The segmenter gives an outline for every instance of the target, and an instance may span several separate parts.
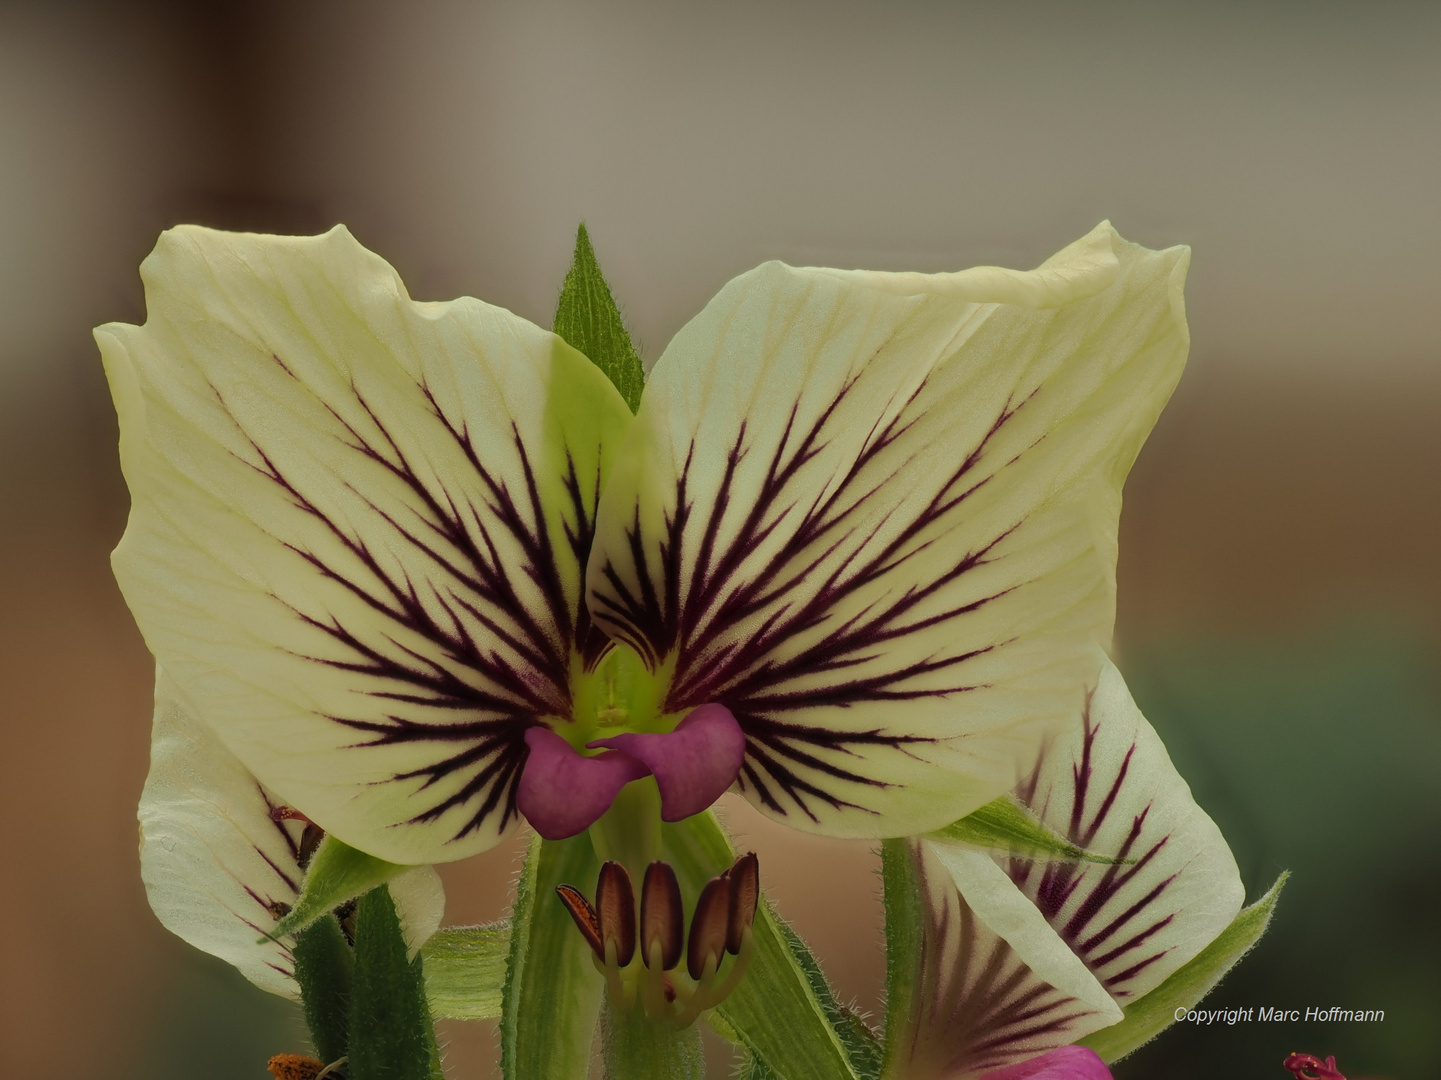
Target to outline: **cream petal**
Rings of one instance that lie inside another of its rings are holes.
[[[920,902],[920,963],[907,1014],[889,1018],[887,1080],[964,1080],[1038,1056],[1122,1019],[1122,1011],[1027,899],[985,854],[913,839],[905,844]]]
[[[265,237],[184,227],[167,232],[142,267],[148,311],[144,327],[111,324],[96,331],[120,416],[122,462],[134,501],[128,529],[113,558],[117,577],[153,653],[223,741],[265,784],[346,843],[394,863],[454,860],[490,846],[516,821],[515,784],[525,757],[524,730],[543,716],[568,717],[571,666],[594,660],[607,643],[584,606],[581,580],[602,480],[631,416],[616,390],[583,356],[525,320],[475,300],[414,303],[392,269],[339,227],[320,238]]]
[[[1196,803],[1161,741],[1133,701],[1120,673],[1107,661],[1081,723],[1047,747],[1033,772],[1016,793],[1045,823],[1080,847],[1128,861],[1114,866],[1090,862],[999,857],[998,862],[1114,997],[1126,1004],[1160,984],[1224,931],[1240,910],[1245,896],[1236,862],[1220,830]]]
[[[298,996],[288,939],[259,941],[296,900],[304,872],[299,862],[303,823],[293,820],[274,821],[272,814],[281,801],[263,787],[182,702],[170,680],[161,672],[157,678],[151,766],[139,807],[142,877],[152,909],[165,927],[195,947],[229,962],[261,989],[292,998]],[[433,867],[414,867],[394,879],[390,885],[408,944],[416,951],[439,927],[444,905],[443,887]]]
[[[655,665],[674,664],[668,712],[716,701],[731,710],[748,738],[740,788],[762,811],[804,829],[846,836],[898,836],[938,829],[1007,791],[1021,778],[1044,738],[1073,720],[1111,632],[1120,484],[1183,367],[1188,341],[1180,292],[1189,255],[1183,248],[1154,253],[1127,243],[1105,225],[1029,274],[985,268],[954,275],[890,275],[764,266],[733,281],[676,337],[655,367],[618,465],[603,494],[587,582],[596,621]]]

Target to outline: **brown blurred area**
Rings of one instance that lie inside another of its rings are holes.
[[[728,277],[763,260],[940,271],[986,261],[1030,267],[1107,216],[1129,237],[1151,245],[1191,242],[1193,363],[1128,485],[1121,540],[1119,648],[1178,633],[1281,635],[1355,615],[1441,632],[1441,272],[1439,9],[1424,4],[1212,6],[1207,14],[1170,5],[771,4],[327,2],[0,3],[0,818],[0,1076],[42,1080],[142,1076],[189,956],[151,917],[138,878],[134,809],[146,768],[151,663],[108,573],[107,554],[123,530],[127,501],[115,454],[115,425],[89,328],[106,320],[143,321],[137,266],[162,228],[183,221],[260,231],[313,232],[340,220],[399,269],[417,298],[475,294],[547,326],[579,219],[584,219],[648,360]],[[883,971],[876,880],[866,846],[795,838],[736,804],[728,818],[757,848],[772,896],[820,953],[843,995],[876,1013]],[[501,916],[517,847],[447,868],[450,923]],[[454,1076],[485,1076],[490,1028],[452,1026]]]

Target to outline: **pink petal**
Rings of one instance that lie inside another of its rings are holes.
[[[1101,1059],[1091,1050],[1077,1046],[1065,1046],[1012,1066],[984,1074],[979,1080],[1113,1080],[1112,1074]]]
[[[537,833],[549,840],[564,839],[584,831],[606,812],[624,784],[647,775],[647,767],[628,754],[611,751],[590,758],[580,754],[562,737],[544,727],[532,727],[524,733],[529,752],[517,789],[517,807]]]
[[[618,750],[643,763],[655,777],[660,791],[663,821],[678,821],[709,808],[733,783],[744,761],[746,743],[745,735],[729,710],[721,704],[707,703],[693,710],[670,733],[624,734],[589,742],[588,748],[607,747]]]

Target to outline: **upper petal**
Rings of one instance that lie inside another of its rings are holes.
[[[1075,718],[1111,630],[1120,484],[1181,371],[1188,341],[1180,296],[1188,252],[1141,250],[1104,225],[1030,274],[985,268],[954,275],[891,275],[764,266],[731,282],[673,341],[656,366],[618,466],[603,496],[586,582],[597,622],[655,662],[674,657],[670,711],[718,701],[732,711],[748,737],[741,787],[762,810],[805,828],[841,835],[893,836],[927,831],[956,819],[1014,786],[1045,737]]]
[[[280,803],[185,707],[165,674],[157,675],[151,766],[139,807],[142,876],[151,906],[163,925],[189,943],[236,966],[251,982],[275,994],[297,997],[288,939],[258,941],[295,902],[304,873],[301,863],[301,823],[273,820],[271,813]],[[444,904],[443,888],[433,867],[411,868],[389,883],[408,943],[417,949],[439,926]]]
[[[1153,989],[1215,939],[1239,913],[1245,894],[1235,860],[1219,828],[1196,803],[1160,740],[1133,701],[1119,672],[1107,661],[1081,723],[1048,746],[1017,794],[1052,828],[1088,850],[1129,860],[1119,865],[1003,857],[997,860],[1113,996],[1124,1004]]]
[[[114,558],[117,577],[153,653],[224,742],[263,782],[346,843],[396,863],[453,860],[488,846],[516,819],[513,790],[525,753],[524,730],[545,715],[568,716],[570,665],[596,655],[606,642],[588,617],[581,586],[601,484],[631,414],[607,379],[561,340],[505,311],[468,298],[444,304],[412,302],[394,271],[340,228],[318,238],[266,237],[185,227],[167,232],[143,266],[148,318],[143,327],[112,324],[96,331],[121,420],[121,457],[133,501],[130,523]]]

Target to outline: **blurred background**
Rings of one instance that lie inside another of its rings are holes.
[[[162,228],[183,221],[272,232],[318,232],[342,220],[425,300],[472,293],[547,326],[582,218],[648,361],[729,277],[762,261],[938,272],[984,262],[1030,268],[1104,218],[1148,246],[1191,243],[1192,365],[1129,482],[1122,528],[1118,656],[1139,700],[1235,849],[1251,898],[1292,869],[1273,932],[1209,1000],[1211,1005],[1385,1009],[1385,1022],[1173,1030],[1117,1069],[1120,1078],[1274,1077],[1289,1050],[1333,1055],[1351,1079],[1435,1076],[1441,1015],[1441,679],[1441,300],[1441,6],[1427,3],[1261,3],[669,2],[95,2],[0,2],[0,838],[0,1075],[35,1080],[263,1077],[268,1054],[303,1045],[295,1010],[167,935],[149,913],[138,878],[134,808],[146,770],[151,664],[107,570],[126,512],[113,416],[89,328],[145,318],[137,267]],[[843,995],[877,1014],[883,973],[874,857],[866,846],[779,836],[742,806],[729,819],[758,849],[778,905],[817,949]],[[446,869],[451,923],[499,918],[515,866],[515,845]],[[454,1078],[490,1076],[491,1026],[448,1025]]]

